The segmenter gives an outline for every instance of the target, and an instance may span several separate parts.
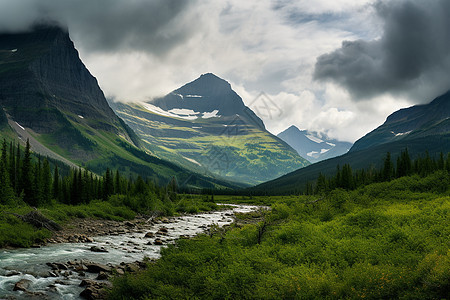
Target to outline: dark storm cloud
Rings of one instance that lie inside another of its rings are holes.
[[[400,93],[415,98],[429,97],[450,89],[450,26],[450,1],[444,0],[418,1],[403,1],[377,2],[374,6],[383,23],[383,34],[380,39],[372,41],[357,40],[353,41],[343,41],[342,47],[331,53],[318,57],[315,68],[314,77],[319,80],[330,80],[339,84],[348,89],[353,95],[355,100],[366,99],[384,93]]]
[[[178,19],[195,1],[173,0],[94,0],[20,0],[1,0],[0,5],[0,30],[7,31],[18,31],[25,30],[37,22],[57,22],[69,28],[72,35],[79,39],[83,46],[92,51],[117,51],[133,49],[138,51],[153,52],[159,54],[164,53],[188,37],[191,30],[195,25],[195,21],[191,24],[184,24]]]

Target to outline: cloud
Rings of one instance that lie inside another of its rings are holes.
[[[435,96],[450,88],[450,78],[447,74],[450,70],[450,21],[448,17],[450,13],[450,2],[445,0],[422,1],[418,0],[404,0],[400,1],[378,1],[374,6],[383,23],[383,33],[380,38],[368,41],[360,39],[352,41],[343,41],[341,47],[330,53],[319,56],[316,63],[314,74],[315,79],[322,81],[332,81],[346,88],[352,95],[355,101],[369,99],[381,94],[405,95],[415,100],[428,102]]]
[[[13,0],[2,0],[0,7],[0,31],[22,31],[27,29],[35,22],[56,22],[68,27],[71,33],[81,42],[82,46],[91,51],[110,52],[135,50],[155,53],[160,55],[166,52],[190,36],[190,32],[194,31],[196,25],[195,18],[189,23],[183,23],[183,27],[178,20],[190,6],[195,6],[197,1],[171,0],[131,0],[127,1],[115,0],[80,0],[76,1],[70,0],[23,0],[19,1]]]
[[[362,41],[352,47],[360,46],[368,54],[367,63],[379,60],[379,52],[374,50],[375,39],[381,35],[380,22],[374,14],[383,8],[369,5],[375,0],[316,0],[313,5],[307,0],[290,1],[286,0],[256,1],[229,0],[223,1],[194,0],[190,1],[179,0],[0,0],[0,31],[24,31],[37,21],[57,21],[67,27],[82,60],[98,81],[106,96],[122,101],[140,101],[164,95],[205,73],[211,72],[230,82],[246,103],[250,104],[261,92],[265,92],[282,110],[282,114],[263,118],[267,128],[275,134],[294,124],[301,128],[325,132],[333,137],[354,140],[380,124],[388,114],[401,107],[405,102],[385,100],[384,110],[368,109],[371,105],[360,105],[361,102],[353,102],[347,91],[336,85],[312,80],[316,58],[322,53],[329,53],[340,46],[343,40]],[[346,52],[338,59],[351,61],[352,56]]]

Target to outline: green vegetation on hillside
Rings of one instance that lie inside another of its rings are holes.
[[[395,164],[389,152],[386,155],[380,169],[373,168],[358,170],[354,172],[349,164],[345,164],[342,168],[338,165],[336,169],[336,174],[331,177],[327,177],[320,173],[314,185],[311,183],[306,183],[305,194],[318,194],[329,193],[332,189],[341,188],[347,190],[353,190],[357,188],[371,183],[389,181],[395,178],[399,178],[404,176],[415,175],[424,177],[437,171],[445,171],[450,172],[450,152],[445,155],[441,152],[438,159],[430,157],[428,152],[414,160],[411,159],[407,149],[404,149],[397,158]],[[434,190],[441,191],[446,189],[448,180],[440,181],[435,182]]]
[[[319,197],[314,196],[252,197],[251,202],[261,197],[267,202],[272,202],[272,211],[262,213],[259,223],[241,226],[236,225],[230,230],[217,230],[214,234],[202,235],[190,240],[182,240],[162,251],[162,258],[154,263],[150,263],[145,271],[116,278],[110,295],[111,299],[322,299],[440,299],[448,297],[450,289],[450,217],[449,174],[447,170],[441,170],[424,177],[414,175],[360,187],[352,192],[337,188]],[[435,190],[435,183],[442,183],[446,184],[446,190]]]
[[[255,184],[272,179],[310,164],[287,144],[264,129],[250,122],[243,116],[222,116],[215,118],[198,118],[194,120],[188,120],[174,117],[159,115],[148,110],[140,104],[111,103],[114,110],[144,141],[143,146],[160,158],[169,160],[195,172],[203,173],[245,184]]]

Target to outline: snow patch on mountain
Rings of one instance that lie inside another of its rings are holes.
[[[320,153],[316,151],[310,151],[312,152],[308,152],[307,155],[307,156],[314,157],[314,155]]]
[[[25,128],[19,124],[20,123],[15,122],[18,127],[25,131]]]
[[[191,162],[200,166],[202,165],[197,161],[193,159],[183,156],[182,155],[183,158]]]
[[[211,112],[204,112],[202,118],[205,119],[216,117],[220,117],[220,115],[218,115],[219,110],[218,112],[218,110],[214,110]]]
[[[173,94],[180,97],[182,99],[185,97],[181,94],[175,93],[171,93]]]
[[[186,111],[177,109],[173,109],[170,111],[166,111],[162,109],[161,108],[151,104],[143,102],[139,103],[146,109],[151,112],[164,116],[175,118],[180,118],[189,120],[193,120],[199,118],[195,115],[189,114],[192,110],[186,110]],[[193,111],[192,111],[193,113],[198,114]],[[189,113],[185,112],[189,111]],[[176,113],[180,113],[180,115],[178,114]]]
[[[221,117],[218,114],[219,110],[214,110],[210,112],[197,112],[191,109],[178,108],[174,108],[168,111],[166,111],[159,107],[145,102],[139,103],[146,109],[151,112],[164,116],[175,118],[181,118],[187,120],[195,120],[199,118],[207,119],[215,117]]]
[[[390,132],[396,136],[401,136],[406,135],[412,132],[413,131],[409,131],[400,133],[396,133],[393,131]]]
[[[323,143],[324,141],[317,137],[312,135],[306,135],[307,138],[314,142],[319,143]]]
[[[203,98],[203,96],[199,95],[185,95],[185,97],[194,98]]]

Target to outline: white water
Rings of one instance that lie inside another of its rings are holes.
[[[96,278],[97,274],[87,274],[83,277],[74,272],[71,276],[49,277],[50,268],[45,263],[50,262],[66,263],[69,261],[80,260],[106,264],[118,265],[122,262],[130,262],[141,261],[144,257],[159,258],[161,246],[147,245],[150,241],[154,242],[155,238],[144,238],[145,234],[150,231],[154,233],[162,226],[168,228],[168,235],[159,238],[169,243],[182,236],[193,236],[203,232],[213,223],[222,226],[233,223],[233,213],[238,212],[250,212],[259,208],[255,206],[234,206],[234,209],[230,210],[169,218],[170,223],[162,224],[156,224],[143,233],[131,233],[120,235],[95,237],[93,243],[73,243],[55,244],[35,249],[18,249],[10,250],[0,249],[0,299],[36,299],[36,296],[32,297],[23,292],[13,291],[15,283],[22,279],[27,279],[31,281],[29,291],[43,293],[49,299],[80,299],[79,295],[83,288],[78,286],[83,278]],[[107,249],[108,253],[100,253],[89,251],[90,247],[95,245]],[[11,275],[19,271],[19,275]]]

